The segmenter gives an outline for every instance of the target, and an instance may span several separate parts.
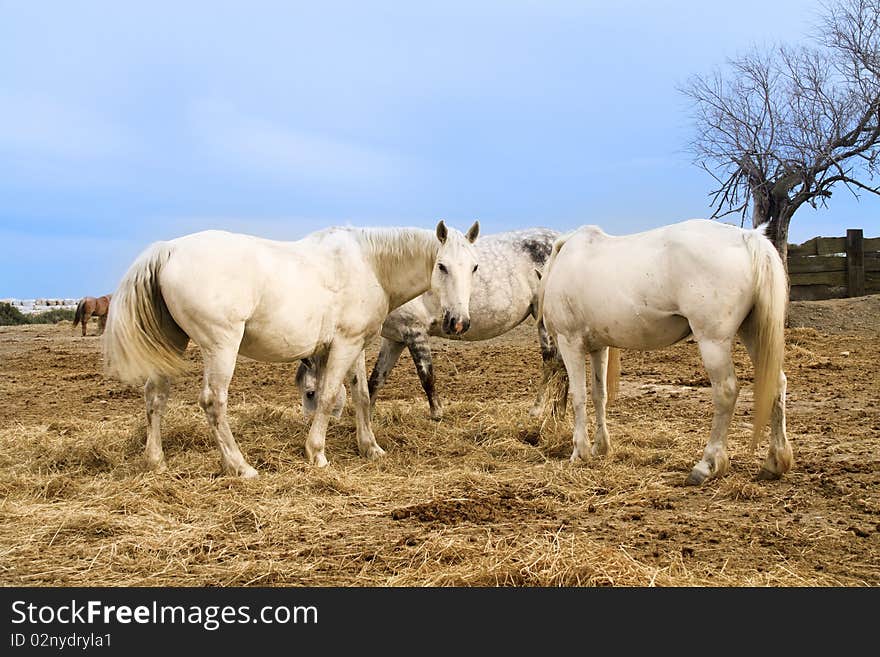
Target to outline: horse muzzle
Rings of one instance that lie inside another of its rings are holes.
[[[470,328],[470,321],[469,317],[462,317],[454,315],[449,312],[445,312],[442,324],[442,331],[448,335],[462,335]]]

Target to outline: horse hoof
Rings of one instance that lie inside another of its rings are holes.
[[[251,479],[258,478],[259,474],[258,474],[257,470],[250,466],[246,466],[239,471],[239,476],[244,479]]]
[[[782,474],[772,472],[766,468],[762,468],[757,475],[756,478],[757,481],[764,481],[777,480],[781,478]]]
[[[146,470],[157,473],[162,473],[167,471],[167,465],[164,459],[155,462],[147,461],[146,466]]]
[[[326,457],[323,453],[317,453],[312,459],[312,465],[318,468],[323,468],[328,467],[329,463]]]
[[[695,467],[688,476],[685,483],[690,486],[696,486],[701,485],[708,476],[699,471]]]
[[[432,410],[430,413],[430,417],[432,421],[438,422],[442,420],[443,416],[443,412],[440,410]]]
[[[366,458],[370,460],[377,460],[382,458],[387,454],[379,445],[373,445],[368,448],[361,453]]]
[[[609,457],[611,454],[611,448],[607,445],[602,446],[595,442],[591,450],[591,457]]]
[[[686,479],[685,484],[689,486],[698,486],[702,484],[705,479],[705,477],[700,473],[691,472]]]
[[[569,459],[571,465],[577,465],[581,463],[585,463],[590,460],[581,456],[577,449],[575,449]]]

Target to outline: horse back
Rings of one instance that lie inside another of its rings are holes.
[[[282,242],[222,231],[205,231],[171,241],[172,252],[160,275],[161,291],[172,316],[184,332],[202,345],[216,339],[214,333],[244,331],[241,348],[243,354],[260,359],[274,361],[291,360],[312,352],[317,344],[328,342],[349,314],[356,313],[369,300],[371,271],[356,245],[342,233],[317,240],[308,238],[293,242]]]
[[[705,220],[694,220],[629,235],[611,236],[594,227],[586,227],[569,236],[557,255],[545,284],[544,309],[548,325],[557,330],[575,331],[585,326],[595,335],[595,342],[626,348],[654,348],[675,342],[688,333],[688,326],[720,324],[739,326],[753,304],[751,260],[741,229]]]

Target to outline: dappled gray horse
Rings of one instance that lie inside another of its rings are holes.
[[[470,324],[463,333],[449,333],[449,318],[445,316],[436,292],[429,291],[391,312],[382,324],[379,354],[370,376],[368,386],[371,404],[375,404],[377,396],[405,347],[409,350],[429,403],[431,417],[436,420],[442,419],[442,405],[436,390],[429,336],[455,340],[476,341],[488,340],[510,331],[537,312],[537,292],[541,270],[559,233],[546,228],[531,228],[484,236],[474,245],[479,265],[474,275],[470,303]],[[533,416],[539,415],[544,407],[548,385],[552,376],[565,377],[564,366],[540,321],[538,325],[539,342],[543,363],[542,381],[531,412]],[[303,412],[307,418],[314,412],[322,369],[320,360],[308,359],[301,363],[296,375],[296,383],[302,395]],[[337,392],[334,413],[338,416],[346,400],[344,387]]]

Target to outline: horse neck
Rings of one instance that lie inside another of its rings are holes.
[[[375,229],[360,229],[360,241],[379,281],[389,298],[389,311],[420,295],[430,288],[432,272],[440,245],[434,233],[428,230],[412,228],[401,228],[387,229],[377,228]]]

